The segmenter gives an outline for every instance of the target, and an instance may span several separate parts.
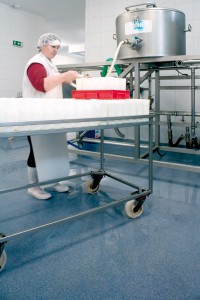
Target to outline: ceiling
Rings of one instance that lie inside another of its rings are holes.
[[[14,9],[21,10],[28,12],[35,15],[40,16],[46,19],[48,27],[48,31],[53,32],[59,35],[62,40],[66,45],[75,44],[84,44],[85,40],[85,0],[59,0],[55,1],[45,0],[0,0],[0,3],[6,4]]]

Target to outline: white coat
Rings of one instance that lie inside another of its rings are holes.
[[[32,85],[27,75],[27,71],[29,66],[33,63],[39,63],[43,65],[46,70],[47,74],[47,76],[54,76],[59,73],[58,72],[57,68],[52,61],[48,59],[45,55],[40,52],[28,61],[27,65],[26,65],[23,77],[23,97],[26,98],[63,98],[62,88],[61,84],[51,90],[47,92],[41,92],[36,90]]]
[[[31,137],[37,169],[39,181],[45,181],[68,176],[70,167],[69,164],[69,156],[68,151],[66,133],[60,133],[58,134],[36,135]],[[57,99],[59,98],[63,98],[62,88],[62,84],[61,84],[49,91],[44,93],[36,90],[32,85],[27,75],[27,70],[29,66],[33,63],[38,63],[42,64],[45,68],[48,76],[54,76],[59,73],[56,67],[53,62],[40,52],[31,59],[28,62],[25,68],[23,79],[23,98],[45,98],[53,98]]]

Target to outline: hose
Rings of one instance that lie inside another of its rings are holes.
[[[125,135],[118,129],[120,128],[114,128],[115,133],[122,138],[125,138]]]
[[[106,77],[108,70],[108,66],[106,65],[104,65],[102,69],[101,76],[102,77]],[[115,64],[114,67],[116,71],[118,76],[122,73],[122,70],[119,65]],[[111,58],[109,58],[105,61],[113,61],[113,59]]]
[[[118,54],[121,47],[125,42],[126,41],[121,41],[118,46],[115,53],[114,57],[112,61],[111,67],[110,67],[108,72],[106,76],[106,77],[110,76],[112,71],[114,67],[115,65],[116,67],[115,63],[117,59]],[[126,136],[122,133],[120,131],[118,128],[115,128],[115,130],[116,134],[123,138]],[[116,69],[116,71],[119,71],[120,73],[121,69],[120,71]]]
[[[169,146],[173,147],[177,147],[184,138],[184,137],[182,134],[177,140],[174,144],[172,139],[169,139]]]
[[[116,61],[117,59],[118,54],[121,47],[125,42],[126,41],[121,41],[118,46],[115,53],[111,66],[106,76],[106,77],[110,76],[113,69]]]

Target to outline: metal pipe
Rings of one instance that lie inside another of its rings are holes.
[[[149,143],[148,147],[149,153],[149,160],[148,169],[149,175],[148,173],[149,184],[149,188],[151,191],[152,194],[153,192],[153,119],[148,120],[150,121],[149,128]]]
[[[184,61],[178,60],[176,63],[177,66],[182,66],[194,64],[198,63],[196,64],[200,63],[200,60],[198,59],[194,59],[190,60],[186,60]]]
[[[187,148],[191,148],[190,138],[190,134],[189,127],[186,127],[185,139],[186,145]]]
[[[169,146],[173,146],[173,139],[171,125],[171,115],[167,115],[167,119],[168,129],[168,140]]]
[[[195,133],[195,68],[191,68],[191,132],[192,138],[196,138]]]
[[[152,105],[154,101],[153,97],[152,96],[152,77],[151,74],[148,78],[148,98],[150,101],[150,110],[152,110]]]
[[[104,131],[105,130],[101,129],[101,136],[100,151],[100,168],[103,172],[104,170]]]
[[[130,92],[130,97],[133,98],[133,93],[134,89],[133,82],[134,78],[133,80],[133,70],[131,70],[130,73],[130,88],[129,86]]]
[[[157,69],[155,72],[155,110],[154,112],[156,116],[155,119],[155,125],[156,123],[155,130],[155,144],[156,146],[160,145],[160,124],[159,126],[160,118],[160,114],[159,116],[160,108],[160,85],[159,72]]]
[[[164,115],[179,116],[191,116],[191,112],[177,111],[166,111],[154,112],[154,111],[152,112],[156,115]],[[200,113],[196,113],[195,111],[195,116],[198,117],[200,117]]]
[[[140,65],[139,63],[135,63],[135,86],[134,97],[137,99],[141,98],[140,97]],[[140,156],[140,126],[136,126],[134,127],[135,139],[135,158],[139,158]]]

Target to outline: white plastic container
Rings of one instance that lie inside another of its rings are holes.
[[[76,89],[79,90],[126,90],[126,79],[124,78],[105,77],[94,77],[90,78],[84,77],[86,78],[77,78],[76,81]]]

